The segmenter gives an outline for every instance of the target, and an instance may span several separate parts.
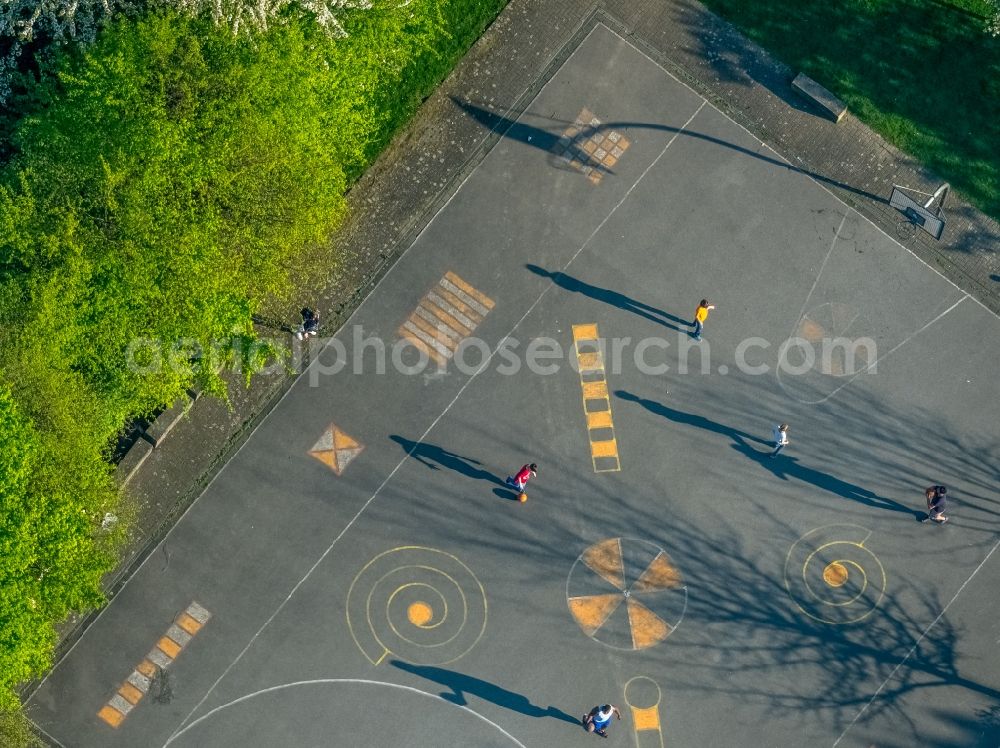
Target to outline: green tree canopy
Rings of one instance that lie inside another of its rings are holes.
[[[178,15],[158,15],[139,22],[119,21],[77,60],[68,59],[44,90],[45,108],[20,123],[15,140],[20,153],[7,170],[0,194],[0,252],[8,273],[2,320],[21,342],[45,338],[53,367],[81,374],[106,402],[114,432],[128,416],[173,401],[194,378],[215,391],[222,391],[211,356],[196,360],[197,346],[229,345],[252,336],[251,316],[262,299],[289,293],[289,269],[308,246],[324,241],[343,213],[345,178],[323,129],[323,62],[304,30],[293,24],[252,43]],[[157,366],[157,345],[172,346],[185,339],[198,341],[180,347],[175,366]]]
[[[137,20],[113,19],[87,48],[69,47],[32,91],[32,114],[16,123],[13,157],[0,171],[0,742],[23,746],[28,740],[12,687],[45,671],[56,639],[54,626],[69,614],[101,603],[101,576],[113,567],[129,522],[102,530],[104,513],[127,514],[106,459],[114,437],[130,419],[176,400],[192,382],[224,395],[218,363],[254,359],[252,315],[265,301],[289,298],[303,258],[335,258],[327,239],[344,214],[346,184],[360,175],[506,0],[420,0],[342,16],[351,35],[336,40],[315,23],[290,15],[264,33],[236,36],[211,22],[170,10]],[[353,3],[327,0],[342,9]]]
[[[110,560],[110,537],[100,538],[100,505],[113,496],[108,469],[103,465],[85,464],[85,456],[72,457],[37,431],[15,403],[7,385],[0,384],[0,495],[0,617],[0,711],[14,709],[17,703],[13,690],[17,683],[37,676],[47,668],[56,639],[53,622],[62,620],[70,611],[96,605],[101,601],[100,579]],[[85,469],[92,479],[81,486],[65,479],[64,471]]]

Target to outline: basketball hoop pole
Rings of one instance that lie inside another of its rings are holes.
[[[924,205],[924,209],[930,209],[930,206],[940,197],[940,204],[938,208],[939,212],[943,210],[945,201],[950,187],[949,183],[945,182],[937,189]]]

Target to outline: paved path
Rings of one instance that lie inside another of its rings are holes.
[[[998,582],[995,379],[1000,323],[988,310],[725,115],[596,17],[519,115],[502,120],[476,99],[455,103],[500,136],[395,266],[32,697],[31,716],[63,746],[472,745],[569,746],[589,738],[574,721],[594,704],[610,700],[626,714],[610,731],[616,744],[696,746],[765,745],[994,745],[997,737],[997,631],[990,594]],[[402,335],[434,355],[464,357],[466,366],[406,375],[390,359]],[[957,499],[946,526],[920,524],[922,487],[945,481]],[[505,476],[529,459],[541,466],[524,505],[502,484]],[[702,295],[716,302],[701,346],[689,341],[687,322]],[[778,458],[767,458],[770,427],[780,419],[792,423],[792,445]],[[357,335],[368,339],[360,375],[352,374]],[[377,374],[379,339],[387,346],[385,374]],[[785,356],[781,344],[794,336],[803,340]],[[340,349],[348,365],[335,374]]]

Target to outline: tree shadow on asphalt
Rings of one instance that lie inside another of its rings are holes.
[[[686,497],[672,494],[671,483],[629,485],[627,492],[597,480],[587,471],[565,471],[558,485],[539,483],[540,500],[554,508],[542,528],[503,512],[485,533],[482,505],[459,501],[450,502],[447,532],[451,543],[530,560],[534,587],[561,588],[580,553],[592,544],[608,537],[635,537],[655,543],[670,553],[690,592],[682,623],[665,643],[644,651],[650,668],[671,672],[672,687],[711,697],[715,693],[813,732],[819,727],[836,736],[856,720],[851,737],[872,725],[893,725],[898,745],[934,748],[981,745],[981,735],[997,733],[996,716],[951,705],[1000,700],[1000,689],[962,673],[960,662],[970,659],[964,630],[946,610],[958,586],[939,582],[941,569],[950,568],[964,579],[995,546],[1000,523],[996,497],[998,438],[992,428],[942,418],[937,411],[858,386],[848,387],[820,406],[792,403],[770,377],[748,377],[732,389],[716,388],[705,408],[734,424],[772,423],[767,414],[808,410],[811,429],[822,432],[828,445],[822,453],[832,464],[849,467],[852,484],[890,486],[895,496],[913,496],[913,508],[923,508],[923,488],[933,481],[945,483],[953,490],[952,522],[920,544],[920,531],[885,555],[880,539],[893,526],[872,517],[873,536],[863,545],[885,563],[888,584],[875,609],[861,619],[841,625],[811,618],[797,603],[786,583],[787,553],[814,528],[800,511],[783,517],[782,504],[794,497],[775,497],[768,488],[776,483],[768,471],[752,470],[735,478],[745,509],[736,517],[717,512],[672,514],[671,507],[684,505]],[[730,439],[768,443],[751,435],[752,427],[732,428],[705,416],[691,415],[623,390],[615,394],[665,418],[663,429],[694,427]],[[934,739],[919,732],[914,710],[926,702],[941,703],[968,740]],[[415,528],[442,521],[441,502],[452,498],[447,489],[430,497],[409,497],[407,520]],[[537,434],[530,450],[540,464],[567,459],[560,446],[548,447],[545,434]],[[702,378],[671,381],[677,402],[687,402],[704,387]],[[566,624],[566,607],[549,599],[537,611],[541,619]],[[861,500],[843,523],[866,526],[867,505]],[[616,508],[595,525],[580,518],[604,506]],[[398,507],[386,503],[382,521],[400,523]],[[492,600],[490,604],[533,604],[525,595]],[[460,428],[492,431],[472,414]],[[629,422],[624,405],[615,425],[625,431]],[[965,570],[952,569],[958,554]],[[816,525],[831,521],[822,511]],[[905,542],[919,543],[907,555]],[[979,616],[970,625],[989,625]]]
[[[560,271],[550,271],[533,264],[526,264],[525,267],[534,274],[551,279],[557,286],[571,292],[580,294],[639,316],[679,332],[686,332],[691,325],[690,321],[681,318],[616,291],[592,285]],[[684,325],[683,330],[677,325]]]
[[[947,732],[953,735],[957,733],[962,734],[962,738],[943,740],[939,738],[933,742],[934,748],[997,748],[1000,744],[1000,706],[994,706],[976,710],[971,717],[941,708],[935,708],[931,710],[935,720],[949,726]],[[899,742],[887,743],[883,741],[878,742],[878,748],[912,748],[913,742]]]
[[[482,463],[475,459],[454,453],[436,445],[410,440],[398,435],[390,435],[390,439],[400,445],[407,454],[430,469],[437,470],[444,468],[478,480],[483,480],[503,486],[505,482],[497,476],[479,467]]]
[[[450,690],[438,694],[445,700],[460,706],[469,705],[465,695],[473,696],[526,716],[534,718],[553,718],[576,725],[581,727],[581,720],[551,705],[545,708],[534,705],[526,696],[503,688],[493,683],[458,672],[431,666],[416,665],[394,659],[389,663],[399,669],[416,675],[444,686]]]
[[[549,152],[556,168],[567,168],[551,151],[559,140],[562,131],[571,126],[579,127],[578,139],[586,139],[596,134],[612,130],[648,130],[679,134],[684,137],[705,141],[767,163],[783,170],[806,175],[822,183],[836,187],[881,204],[889,204],[887,198],[830,178],[818,173],[791,164],[785,161],[713,136],[678,127],[646,122],[622,121],[603,122],[596,126],[589,125],[581,127],[572,122],[529,112],[522,113],[521,118],[531,117],[551,123],[556,132],[505,117],[501,114],[468,101],[452,96],[453,103],[486,128],[506,138],[518,141],[543,151]],[[587,165],[607,173],[614,173],[596,161]]]
[[[779,572],[758,561],[734,529],[715,526],[710,537],[691,527],[672,528],[666,550],[680,558],[692,592],[684,625],[692,624],[696,634],[669,640],[670,660],[680,656],[696,672],[715,672],[717,676],[694,678],[683,687],[696,690],[729,692],[736,698],[760,701],[770,710],[781,709],[801,717],[803,725],[819,716],[827,718],[833,728],[840,732],[864,709],[866,719],[882,714],[914,731],[910,745],[925,745],[907,711],[907,696],[942,686],[962,688],[990,699],[1000,698],[1000,690],[962,676],[956,666],[961,631],[943,616],[926,637],[921,636],[945,606],[940,596],[923,586],[896,583],[872,614],[851,624],[835,625],[808,617],[791,598],[784,576],[800,569]],[[745,632],[741,637],[711,636],[732,628]],[[800,531],[786,525],[780,535],[789,536]],[[763,504],[756,512],[769,513]],[[674,674],[685,672],[673,665]]]
[[[632,497],[628,504],[616,492],[575,485],[563,487],[566,494],[587,494],[595,504],[615,506],[622,524],[609,523],[602,531],[605,535],[644,538],[662,547],[671,556],[688,590],[688,604],[678,629],[661,646],[643,651],[648,670],[670,672],[672,688],[705,695],[722,694],[743,705],[758,705],[763,713],[798,721],[803,730],[813,731],[818,722],[837,735],[865,710],[858,727],[880,717],[897,726],[898,735],[912,735],[900,745],[935,745],[919,732],[908,699],[939,688],[960,689],[989,700],[1000,699],[998,689],[962,675],[958,667],[962,630],[942,614],[946,600],[922,581],[911,585],[895,574],[876,608],[861,620],[843,625],[827,623],[807,615],[791,596],[785,580],[787,570],[769,560],[774,556],[746,542],[745,526],[713,515],[709,530],[687,523],[664,520],[661,494]],[[529,537],[514,522],[511,529],[496,525],[490,533],[469,538],[478,545],[531,558],[538,586],[557,585],[573,564],[565,549],[580,552],[596,539],[579,537],[577,523],[548,527],[544,545]],[[792,546],[806,531],[787,523],[764,502],[758,502],[751,513],[765,518],[773,541]],[[492,701],[490,687],[463,676],[415,666],[410,670],[465,694],[486,688],[482,697]],[[547,609],[539,615],[565,616]],[[877,553],[875,540],[864,545]],[[963,698],[953,693],[949,701]]]
[[[878,608],[867,618],[847,625],[833,625],[812,619],[797,608],[785,583],[785,570],[771,568],[743,539],[738,527],[714,516],[710,531],[677,522],[665,525],[661,516],[633,505],[660,506],[664,497],[651,497],[629,506],[630,525],[637,528],[661,527],[664,548],[678,559],[692,590],[684,625],[704,626],[707,631],[730,624],[745,632],[742,637],[698,636],[671,639],[663,649],[665,667],[672,647],[690,650],[686,660],[693,672],[718,671],[718,676],[693,678],[686,687],[707,692],[722,690],[761,701],[768,710],[780,709],[802,717],[803,724],[819,716],[839,733],[864,709],[864,721],[881,714],[912,734],[899,745],[977,745],[985,730],[997,735],[996,714],[984,714],[963,724],[969,742],[934,743],[917,732],[906,701],[909,695],[942,687],[964,689],[992,701],[1000,697],[997,688],[963,676],[957,669],[962,631],[942,613],[946,601],[922,578],[906,584],[897,573]],[[997,529],[995,489],[997,440],[995,434],[958,433],[922,408],[895,409],[874,394],[858,389],[841,393],[835,402],[813,410],[829,433],[849,433],[837,462],[852,465],[853,476],[888,479],[921,498],[926,479],[936,476],[959,485],[962,531],[982,531],[982,538],[962,538],[985,556],[995,546]],[[761,465],[783,478],[795,477],[873,508],[923,515],[905,506],[781,456],[771,460],[746,443],[744,433],[621,391],[615,394],[683,424],[688,422],[739,441]],[[783,412],[789,405],[779,397],[768,408],[766,392],[757,390],[719,404],[741,422],[764,411]],[[806,532],[783,521],[768,497],[754,500],[750,491],[751,514],[767,518],[771,536],[791,545]],[[938,556],[944,564],[952,552],[950,545],[939,550],[921,549],[922,558],[931,565]],[[741,674],[750,675],[745,685],[718,686]],[[913,479],[912,464],[926,466],[927,477]],[[768,680],[773,668],[779,668],[785,677]],[[697,587],[712,593],[697,595]]]

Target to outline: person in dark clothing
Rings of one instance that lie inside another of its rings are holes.
[[[927,503],[927,511],[928,515],[925,521],[931,520],[939,524],[947,523],[948,519],[944,514],[947,502],[947,487],[940,485],[934,485],[925,489],[925,496]]]
[[[307,307],[302,309],[300,313],[303,321],[299,326],[295,333],[297,339],[301,340],[318,334],[319,322],[320,322],[319,313]]]

